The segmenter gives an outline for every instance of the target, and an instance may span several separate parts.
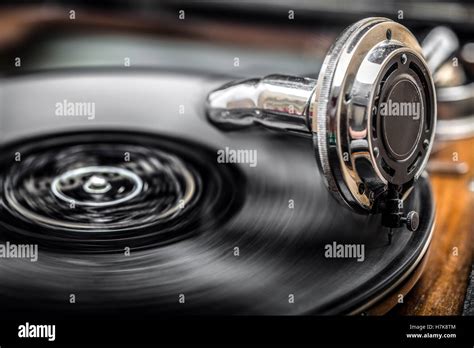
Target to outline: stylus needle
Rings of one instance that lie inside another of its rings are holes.
[[[393,230],[390,226],[388,236],[388,244],[390,245],[392,242]]]

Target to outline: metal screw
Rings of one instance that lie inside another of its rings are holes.
[[[375,158],[378,158],[379,156],[379,148],[377,147],[375,147],[373,151]]]
[[[406,64],[407,62],[407,56],[406,54],[402,54],[401,58],[401,62],[402,64]]]
[[[417,212],[415,211],[410,211],[407,215],[405,219],[404,218],[407,228],[411,231],[415,231],[418,229],[419,225],[419,216]]]
[[[428,139],[425,139],[423,142],[423,146],[425,150],[428,149],[430,143]]]

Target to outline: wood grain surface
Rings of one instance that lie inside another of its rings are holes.
[[[430,253],[425,269],[418,282],[412,290],[405,298],[403,304],[399,304],[392,310],[392,314],[413,315],[461,315],[465,294],[474,253],[474,203],[473,181],[474,177],[474,139],[459,141],[442,143],[439,150],[432,155],[431,160],[448,165],[465,162],[468,166],[468,171],[464,174],[450,174],[434,171],[430,173],[436,204],[436,223]]]

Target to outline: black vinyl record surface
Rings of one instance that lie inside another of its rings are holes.
[[[66,316],[72,314],[115,316],[119,314],[135,316],[181,314],[248,314],[253,315],[332,314],[356,312],[394,287],[412,271],[427,250],[433,224],[433,199],[428,179],[421,178],[408,199],[406,209],[416,209],[420,215],[420,227],[414,234],[405,228],[395,229],[392,243],[388,245],[386,228],[382,228],[379,215],[360,215],[338,204],[326,190],[316,164],[311,140],[257,128],[227,132],[220,131],[209,123],[204,112],[205,95],[223,81],[211,77],[158,71],[62,71],[7,77],[1,83],[0,216],[1,242],[39,244],[38,260],[8,258],[0,260],[0,302],[3,309],[19,315],[26,312]],[[334,244],[359,244],[365,247],[364,260],[325,257],[325,247]],[[57,115],[57,104],[70,102],[94,102],[94,117]],[[218,163],[218,150],[257,150],[255,163]],[[99,202],[77,188],[98,184],[97,171],[107,177],[110,183]]]

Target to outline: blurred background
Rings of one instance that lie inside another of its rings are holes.
[[[71,68],[103,68],[122,67],[127,64],[134,69],[154,69],[188,70],[203,73],[244,77],[276,73],[310,76],[317,76],[320,65],[329,47],[343,28],[362,18],[370,16],[385,16],[400,22],[412,30],[423,44],[435,74],[439,103],[439,136],[445,139],[469,136],[474,133],[473,109],[474,89],[472,82],[474,74],[474,6],[471,1],[377,1],[373,0],[353,1],[294,1],[290,4],[285,1],[185,1],[118,0],[108,1],[2,1],[0,8],[0,72],[8,74],[19,72]],[[15,61],[18,56],[22,62]],[[454,121],[448,124],[444,120]]]

